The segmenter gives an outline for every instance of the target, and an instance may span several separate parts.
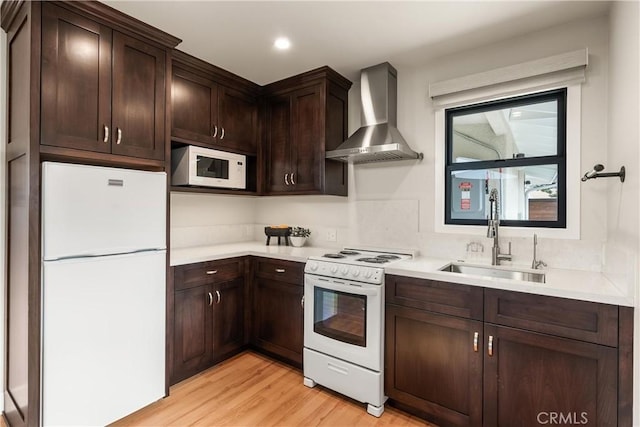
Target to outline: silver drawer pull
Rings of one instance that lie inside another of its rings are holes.
[[[214,124],[214,129],[212,135],[213,138],[216,138],[218,129],[216,124],[215,126]]]
[[[215,291],[216,297],[216,304],[219,304],[221,301],[221,295],[219,291],[217,290]]]
[[[491,335],[490,334],[488,341],[488,354],[489,356],[493,356],[493,343],[494,337]]]
[[[290,185],[288,179],[289,174],[287,172],[284,176],[284,179],[285,185],[289,186]]]
[[[294,180],[295,173],[291,173],[290,180],[292,185],[295,185],[295,181]]]
[[[224,139],[225,133],[225,129],[226,128],[222,127],[221,136],[220,138],[221,140]]]
[[[103,142],[107,143],[109,139],[109,127],[105,125],[103,125],[104,127],[104,135]]]
[[[278,273],[284,273],[286,270],[285,269],[277,268],[274,270]]]
[[[305,300],[304,296],[302,296],[301,301],[301,307],[304,308],[304,300]]]
[[[478,352],[478,347],[479,333],[477,332],[474,333],[473,344],[473,348],[474,352]]]
[[[207,276],[208,275],[212,275],[217,273],[219,271],[215,270],[208,270],[210,271],[206,271]]]
[[[122,138],[122,130],[119,128],[117,128],[117,138],[116,143],[117,145],[121,144]]]
[[[208,292],[208,305],[211,306],[212,306],[213,302],[213,297],[211,292]]]

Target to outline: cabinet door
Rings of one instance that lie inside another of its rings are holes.
[[[290,166],[291,135],[290,100],[288,96],[271,97],[268,101],[267,138],[267,156],[268,160],[267,169],[267,192],[272,193],[283,193],[289,191],[291,187],[289,177],[291,173]]]
[[[387,304],[386,310],[385,379],[385,392],[390,398],[416,409],[429,420],[439,424],[450,426],[480,426],[482,421],[482,322]]]
[[[174,309],[175,314],[174,345],[173,354],[174,362],[172,383],[175,383],[194,374],[208,366],[212,359],[212,330],[211,326],[212,316],[213,295],[211,286],[206,285],[175,292]]]
[[[486,324],[485,329],[485,352],[489,338],[493,341],[492,355],[486,354],[484,364],[485,371],[484,400],[484,426],[538,426],[544,424],[581,425],[605,427],[617,425],[617,352],[615,348],[564,338],[557,337],[516,329]]]
[[[141,41],[114,31],[113,38],[113,72],[112,149],[112,153],[141,158],[160,160],[164,159],[165,133],[165,78],[166,60],[164,51]]]
[[[245,343],[244,336],[244,280],[241,278],[218,285],[214,287],[213,342],[213,351],[214,361],[222,360],[235,351],[239,350]]]
[[[237,90],[219,85],[218,96],[218,118],[217,122],[220,129],[217,138],[217,145],[222,148],[252,154],[256,153],[257,127],[257,115],[258,111],[256,98]]]
[[[111,53],[112,31],[104,26],[66,10],[46,2],[43,3],[41,97],[41,144],[76,149],[107,153],[111,151],[110,140],[107,133],[111,131]]]
[[[215,141],[214,135],[219,130],[214,128],[217,115],[217,85],[211,81],[178,68],[174,68],[172,86],[172,127],[171,132],[172,136],[189,141],[201,142],[213,145]]]
[[[302,363],[303,337],[303,316],[302,299],[304,290],[302,285],[297,285],[265,278],[257,277],[255,281],[253,312],[253,323],[254,345],[287,359],[300,367]]]
[[[325,137],[323,120],[324,116],[321,84],[312,87],[299,90],[292,95],[292,127],[291,132],[292,164],[290,172],[294,175],[290,178],[292,190],[298,192],[316,192],[322,190],[322,186],[324,158],[324,141]]]

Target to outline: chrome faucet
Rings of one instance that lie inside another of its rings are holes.
[[[505,260],[509,261],[512,259],[511,250],[511,242],[509,242],[509,252],[505,254],[500,253],[499,240],[499,224],[500,222],[499,217],[498,190],[494,187],[490,193],[489,197],[490,207],[490,211],[489,215],[487,237],[494,239],[492,250],[492,265],[499,265],[501,260]]]
[[[537,234],[534,234],[533,239],[533,258],[531,268],[533,269],[537,269],[541,267],[547,267],[547,265],[544,261],[536,259],[537,238]]]

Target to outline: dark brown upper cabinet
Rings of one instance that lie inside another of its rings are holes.
[[[257,151],[258,127],[258,86],[237,76],[176,50],[173,61],[172,96],[172,121],[171,134],[174,141],[204,146],[251,155],[255,155]]]
[[[352,83],[328,67],[324,67],[265,86],[266,107],[265,128],[265,184],[264,193],[269,195],[284,194],[316,194],[347,195],[347,169],[345,163],[325,159],[325,152],[334,149],[347,138],[348,91]]]
[[[45,3],[42,8],[41,145],[51,146],[153,160],[164,160],[165,150],[165,132],[166,50],[162,48],[115,30],[99,22],[56,5]]]

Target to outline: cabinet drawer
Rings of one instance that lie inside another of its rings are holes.
[[[490,289],[485,289],[485,321],[491,323],[519,328],[564,337],[616,347],[618,343],[618,306],[574,300],[569,299]]]
[[[438,313],[473,319],[482,320],[483,312],[483,288],[430,280],[391,275],[386,275],[385,283],[386,291],[385,296],[386,302],[403,306],[417,308]]]
[[[243,276],[244,272],[244,265],[242,257],[229,259],[203,262],[175,267],[175,290],[185,289],[200,285],[204,283],[219,283]]]
[[[257,276],[295,284],[302,286],[303,285],[304,263],[274,259],[266,258],[256,258],[255,272]]]

